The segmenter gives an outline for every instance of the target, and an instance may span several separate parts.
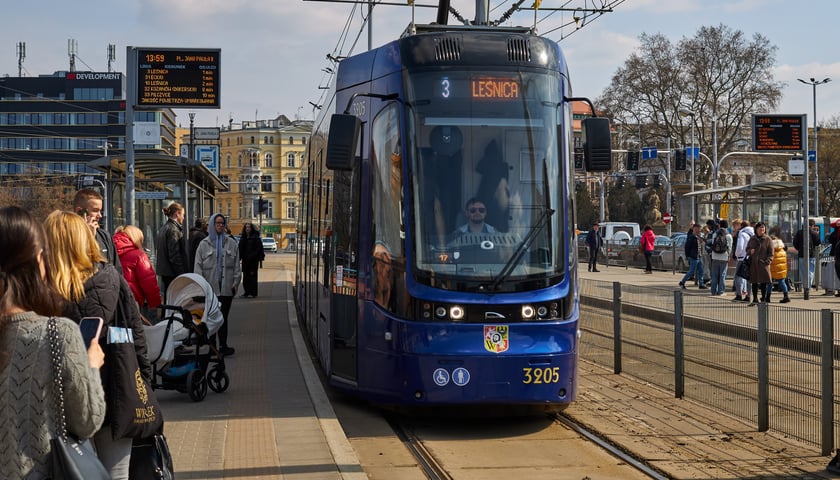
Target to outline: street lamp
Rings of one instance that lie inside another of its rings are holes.
[[[680,114],[691,117],[691,168],[690,189],[692,193],[695,191],[695,141],[694,128],[695,122],[695,113],[687,109],[683,108],[679,110]],[[691,208],[692,220],[697,221],[696,204],[695,198],[692,194],[691,199]]]
[[[801,79],[796,79],[804,84],[811,85],[813,90],[813,95],[814,129],[814,143],[815,157],[814,174],[815,178],[814,195],[814,216],[819,216],[819,186],[818,163],[818,144],[817,140],[818,136],[818,132],[816,110],[816,86],[827,83],[831,81],[830,77],[819,81],[812,77],[808,81]]]
[[[190,135],[189,152],[189,156],[190,160],[194,160],[194,124],[195,112],[189,112],[190,126]]]

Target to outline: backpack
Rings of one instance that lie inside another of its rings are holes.
[[[727,243],[725,233],[722,229],[719,229],[715,235],[711,246],[712,252],[717,253],[727,253]]]

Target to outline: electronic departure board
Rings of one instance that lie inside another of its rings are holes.
[[[199,108],[220,108],[220,49],[199,49],[137,48],[138,96],[136,105],[140,107]]]
[[[765,115],[753,115],[753,151],[800,151],[804,150],[805,120],[805,115],[784,115],[769,114]]]

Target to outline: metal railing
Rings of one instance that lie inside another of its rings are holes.
[[[673,392],[677,398],[687,398],[755,425],[758,431],[774,430],[819,447],[822,455],[831,454],[840,439],[840,401],[833,386],[840,378],[840,341],[837,337],[840,313],[829,310],[809,310],[765,303],[752,307],[706,296],[688,295],[678,290],[635,286],[587,279],[580,281],[581,333],[581,359],[611,368],[615,374],[627,374]]]

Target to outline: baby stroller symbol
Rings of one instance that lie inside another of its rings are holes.
[[[153,367],[153,380],[152,385],[153,389],[175,390],[188,394],[193,401],[201,401],[205,398],[208,386],[216,393],[224,392],[229,387],[229,377],[225,370],[224,358],[210,338],[221,326],[223,320],[218,299],[205,279],[198,274],[187,273],[174,278],[167,291],[166,304],[160,306],[160,323],[144,327],[144,333],[147,339],[147,356]]]

